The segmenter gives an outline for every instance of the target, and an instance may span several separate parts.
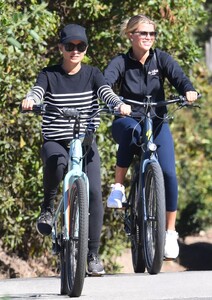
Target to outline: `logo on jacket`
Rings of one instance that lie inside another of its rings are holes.
[[[157,74],[158,74],[159,70],[158,72],[158,69],[154,69],[150,71],[148,71],[149,76],[150,75],[153,76]]]

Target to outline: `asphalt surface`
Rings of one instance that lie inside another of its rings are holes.
[[[86,277],[82,293],[80,299],[85,300],[151,300],[171,299],[174,300],[184,299],[191,300],[203,299],[212,300],[212,271],[187,271],[183,272],[175,272],[161,273],[157,275],[141,274],[129,274],[107,275],[100,277]],[[60,277],[46,277],[44,278],[36,278],[16,279],[0,280],[0,299],[8,300],[35,299],[49,299],[53,300],[58,299],[69,299],[69,296],[60,296]]]

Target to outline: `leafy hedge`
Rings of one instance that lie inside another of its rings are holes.
[[[39,238],[36,232],[34,224],[39,212],[39,204],[42,198],[42,168],[39,153],[39,149],[41,141],[40,126],[40,120],[33,116],[20,115],[19,106],[21,100],[27,92],[33,83],[39,69],[46,65],[48,61],[45,57],[48,41],[55,33],[57,28],[58,18],[55,13],[47,11],[45,3],[39,4],[35,1],[23,1],[1,1],[0,5],[1,17],[0,33],[2,38],[0,48],[0,72],[2,75],[0,81],[1,109],[0,120],[2,125],[0,129],[1,140],[0,145],[0,159],[1,163],[0,178],[1,183],[0,188],[0,213],[1,217],[0,232],[1,238],[5,247],[12,251],[16,249],[18,255],[25,258],[40,251],[40,245]]]

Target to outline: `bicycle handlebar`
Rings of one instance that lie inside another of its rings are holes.
[[[151,96],[147,96],[146,99],[147,101],[140,102],[138,101],[121,97],[120,98],[124,103],[133,104],[143,107],[160,107],[165,106],[176,103],[178,104],[180,108],[185,107],[196,107],[200,108],[201,107],[197,104],[191,103],[187,100],[185,96],[174,96],[170,99],[163,101],[155,102],[151,102]],[[22,113],[29,112],[33,112],[37,114],[42,115],[46,112],[50,111],[51,112],[56,112],[66,118],[71,118],[80,119],[80,115],[84,113],[76,108],[71,108],[67,107],[59,108],[55,106],[44,104],[35,104],[32,109],[33,110],[21,110]],[[123,116],[119,111],[114,108],[113,109],[105,106],[101,108],[100,108],[93,113],[93,114],[88,117],[93,118],[100,113],[107,113],[112,114],[118,116]],[[132,111],[131,116],[132,117],[138,117],[142,115],[141,114],[140,112],[138,116],[138,112]],[[199,93],[198,98],[202,97]]]
[[[191,107],[200,107],[199,105],[192,103],[188,102],[185,96],[173,96],[172,99],[164,100],[166,101],[151,102],[151,96],[146,96],[147,101],[142,102],[130,99],[123,98],[122,101],[125,103],[133,104],[144,107],[150,106],[153,107],[159,107],[166,106],[172,104],[177,103],[182,107],[186,106]],[[198,97],[199,99],[201,96],[201,94],[199,94]]]
[[[51,105],[43,104],[34,104],[32,110],[21,110],[22,113],[28,113],[32,112],[39,115],[43,115],[46,112],[56,112],[66,118],[72,118],[79,119],[83,112],[77,109],[78,108],[73,108],[65,107],[59,108],[55,106]],[[106,112],[107,113],[112,111],[110,109],[106,107],[102,107],[97,110],[91,115],[88,116],[92,119],[93,118],[98,114],[102,112]]]

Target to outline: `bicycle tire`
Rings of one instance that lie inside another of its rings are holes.
[[[81,294],[84,282],[86,271],[87,258],[88,244],[88,199],[86,185],[83,179],[79,177],[75,180],[70,188],[69,192],[70,198],[70,218],[69,239],[66,243],[66,247],[65,253],[66,259],[66,275],[67,293],[69,297],[79,297]]]
[[[143,250],[141,238],[141,230],[142,230],[140,222],[138,220],[137,204],[139,199],[138,187],[139,179],[138,173],[135,174],[137,174],[134,179],[132,185],[130,193],[129,201],[130,205],[129,204],[130,210],[130,221],[131,235],[130,233],[131,241],[131,251],[133,268],[135,273],[144,273],[145,271],[145,263]]]
[[[63,236],[64,232],[63,233],[64,223],[64,213],[62,210],[61,217],[61,227],[60,244],[61,245],[60,256],[60,291],[61,295],[66,295],[67,293],[66,275],[66,261],[65,259],[66,255],[65,253],[66,249],[64,240]]]
[[[159,164],[155,162],[152,162],[146,165],[142,182],[143,184],[142,195],[143,199],[142,204],[142,220],[143,224],[142,229],[142,241],[143,247],[146,266],[147,270],[149,274],[156,274],[160,272],[162,266],[164,255],[165,233],[166,212],[165,207],[165,191],[163,175],[161,168]]]

